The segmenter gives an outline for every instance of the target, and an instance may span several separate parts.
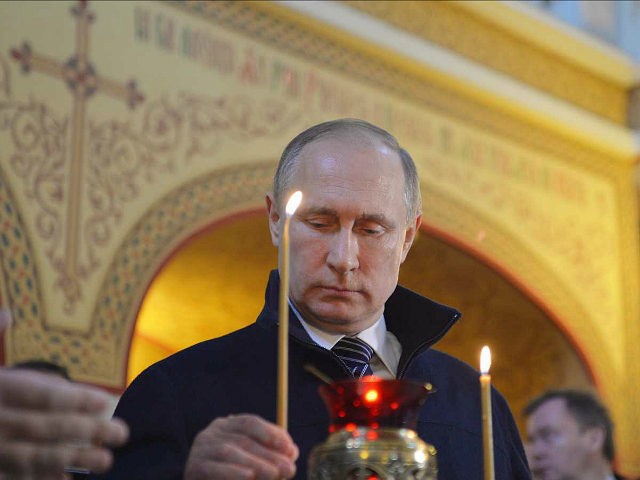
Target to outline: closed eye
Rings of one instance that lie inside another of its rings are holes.
[[[356,223],[355,230],[361,234],[369,236],[376,236],[384,234],[387,230],[386,226],[376,221],[366,220],[361,220]]]
[[[335,220],[331,218],[323,217],[309,217],[304,220],[307,225],[314,229],[322,230],[323,229],[327,229],[331,227],[335,224]]]
[[[328,226],[328,224],[326,223],[314,221],[307,221],[307,224],[312,227],[315,228],[319,228],[317,229],[323,228]]]

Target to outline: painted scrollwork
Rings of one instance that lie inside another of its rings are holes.
[[[0,56],[0,94],[8,99],[11,93],[10,72],[9,66],[6,60],[3,56]]]
[[[246,96],[216,98],[187,94],[179,94],[146,103],[143,109],[125,121],[89,122],[86,136],[82,175],[83,195],[83,218],[75,219],[83,229],[77,251],[65,251],[64,230],[71,220],[67,218],[69,151],[69,120],[57,118],[44,103],[0,103],[0,129],[9,132],[13,149],[8,158],[11,170],[22,182],[22,189],[35,206],[35,230],[46,245],[46,255],[57,275],[54,286],[64,294],[66,313],[72,314],[82,297],[82,283],[87,281],[101,264],[100,250],[111,242],[113,232],[124,216],[126,205],[139,197],[143,191],[164,176],[180,174],[196,158],[213,158],[225,141],[243,141],[270,135],[290,126],[299,119],[300,113],[291,109],[284,101],[256,100]],[[71,263],[68,256],[76,256]]]
[[[291,126],[300,116],[290,110],[284,102],[269,100],[259,102],[247,97],[215,98],[180,93],[174,98],[167,97],[148,103],[143,111],[139,129],[133,128],[127,123],[109,122],[91,126],[89,138],[90,150],[87,196],[91,213],[85,225],[86,244],[92,259],[96,258],[95,248],[106,244],[109,240],[112,229],[122,217],[124,206],[138,196],[143,185],[153,183],[158,176],[167,173],[172,173],[188,164],[195,157],[213,157],[226,139],[244,140],[274,134],[280,129]]]
[[[62,221],[64,196],[65,164],[67,122],[57,119],[46,106],[32,102],[24,104],[9,102],[0,103],[0,130],[8,133],[15,149],[7,156],[9,166],[16,176],[22,180],[24,194],[29,199],[33,200],[37,206],[37,213],[35,217],[35,228],[40,237],[48,241],[48,254],[55,252],[62,239]]]

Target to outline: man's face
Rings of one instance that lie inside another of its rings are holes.
[[[291,182],[292,190],[299,189],[303,192],[302,203],[292,219],[290,227],[290,297],[303,316],[308,322],[325,331],[348,334],[356,333],[372,325],[383,314],[384,304],[397,285],[399,266],[405,259],[420,222],[420,216],[407,225],[404,198],[405,180],[400,158],[380,142],[366,137],[345,138],[339,137],[325,137],[309,144],[300,152],[299,164]],[[278,220],[280,216],[269,196],[267,200],[272,238],[275,245],[279,245]]]
[[[564,399],[555,398],[544,403],[528,417],[526,424],[527,432],[527,441],[525,447],[530,466],[535,480],[578,480],[589,477],[585,474],[591,467],[594,455],[598,455],[602,444],[594,434],[593,429],[582,430],[576,420],[566,408]]]

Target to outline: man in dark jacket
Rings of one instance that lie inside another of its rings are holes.
[[[276,172],[273,191],[266,199],[273,244],[281,248],[281,224],[286,200],[295,190],[303,191],[303,200],[290,223],[291,261],[289,296],[290,344],[288,432],[275,425],[279,272],[273,271],[268,282],[264,307],[256,323],[232,334],[196,345],[154,365],[141,374],[125,392],[115,413],[130,425],[131,439],[127,446],[115,452],[115,465],[107,479],[189,480],[306,478],[307,458],[312,447],[326,440],[329,417],[317,391],[320,381],[303,368],[308,363],[333,378],[372,373],[383,378],[408,378],[432,383],[435,390],[421,410],[417,428],[419,436],[436,447],[440,478],[448,480],[478,480],[482,474],[482,439],[478,373],[469,366],[430,347],[441,338],[460,316],[456,310],[436,303],[397,285],[399,268],[411,246],[421,222],[421,200],[415,164],[389,133],[364,121],[346,119],[319,124],[298,135],[285,149]],[[496,480],[530,479],[523,448],[507,404],[495,390],[492,395]],[[365,342],[373,353],[369,364],[350,369],[332,349],[346,337],[352,342]]]

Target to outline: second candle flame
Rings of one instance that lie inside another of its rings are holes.
[[[489,347],[485,345],[481,350],[480,361],[480,370],[482,374],[488,374],[491,366],[491,353]]]

